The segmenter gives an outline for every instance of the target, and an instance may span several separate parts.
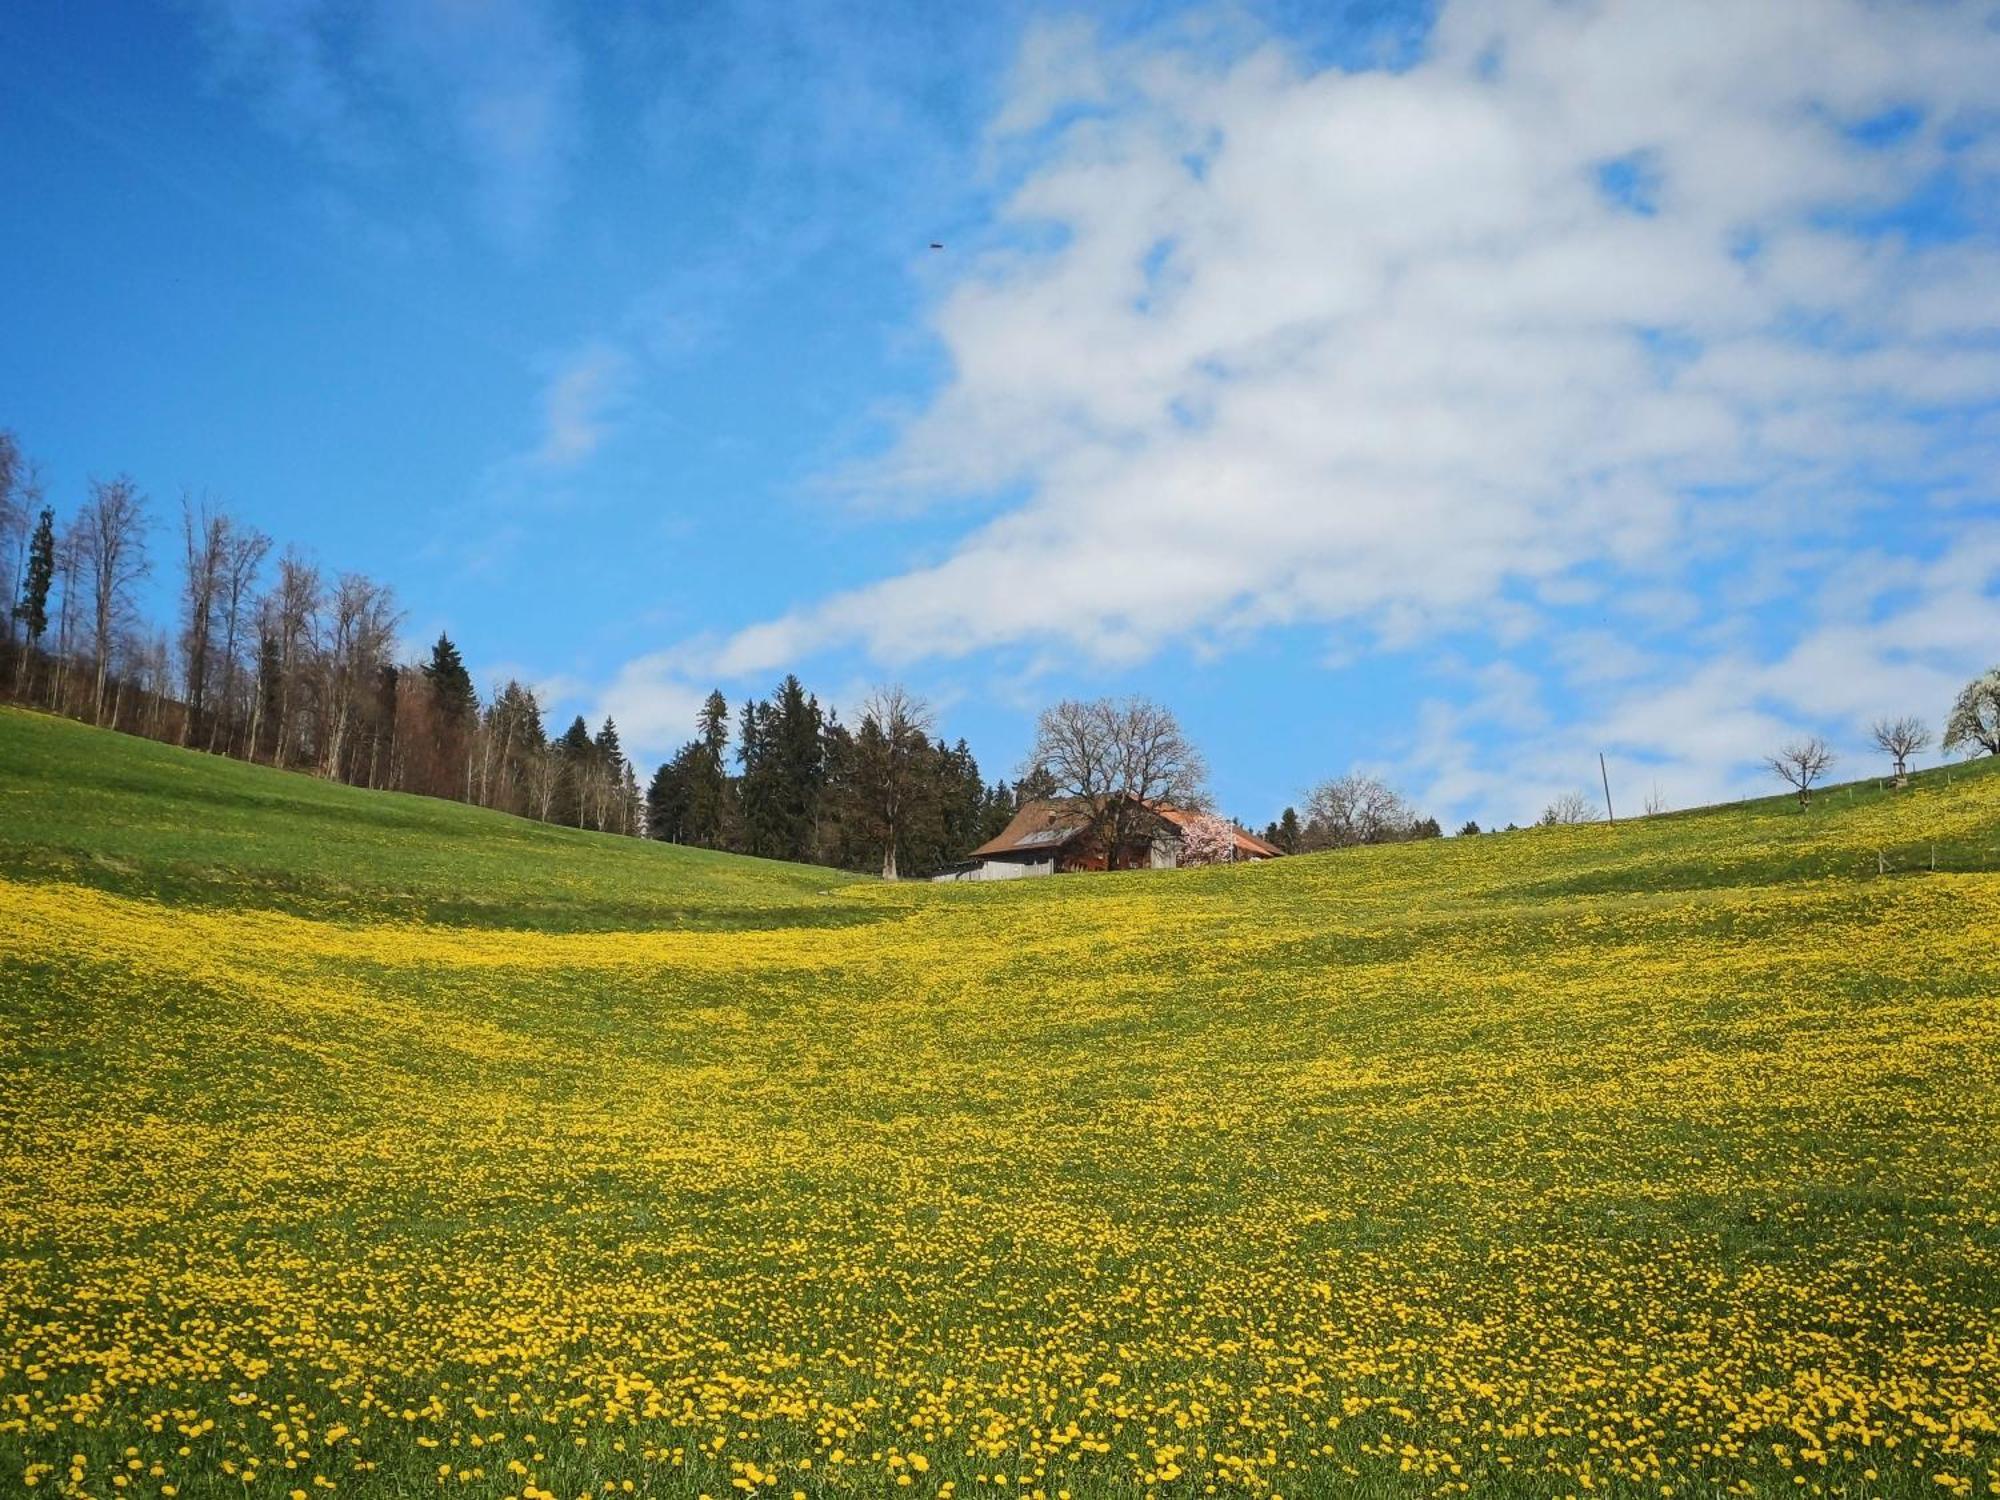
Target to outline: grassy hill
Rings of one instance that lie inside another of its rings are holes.
[[[1875,787],[1655,820],[1364,850],[1237,869],[920,888],[549,829],[453,805],[355,791],[8,712],[0,717],[0,1486],[95,1495],[972,1495],[1919,1494],[2000,1492],[2000,777],[1961,767],[1894,794]]]

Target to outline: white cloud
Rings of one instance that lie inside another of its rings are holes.
[[[1757,517],[1761,501],[1698,505],[1692,487],[1722,484],[1796,504],[1851,466],[1894,464],[1907,481],[1947,480],[1963,455],[1942,454],[1912,409],[1970,407],[2000,397],[2000,354],[1962,343],[1970,327],[1993,327],[2000,255],[1960,245],[1934,251],[1827,227],[1841,215],[1880,210],[1940,164],[1946,134],[1970,108],[2000,103],[2000,38],[1974,10],[1794,3],[1546,6],[1519,1],[1447,8],[1427,59],[1405,73],[1305,73],[1274,48],[1217,69],[1179,51],[1102,50],[1072,24],[1031,35],[1000,124],[1016,130],[1089,104],[1020,182],[1005,223],[1059,230],[1053,250],[992,252],[936,311],[953,377],[869,478],[929,497],[1023,486],[1030,499],[967,536],[950,557],[744,630],[721,653],[723,671],[768,670],[825,644],[856,643],[888,662],[1050,638],[1114,663],[1213,628],[1356,619],[1399,640],[1494,618],[1510,581],[1551,581],[1584,562],[1655,571],[1658,555]],[[1599,190],[1600,165],[1642,151],[1658,181],[1656,213],[1642,215]],[[1890,145],[1862,146],[1847,128],[1908,102],[1926,109],[1924,126]]]
[[[1555,610],[1602,589],[1605,609],[1679,641],[1614,653],[1602,637],[1546,652],[1611,750],[1685,777],[1677,801],[1727,788],[1804,701],[1787,684],[1820,682],[1824,712],[1891,691],[1928,691],[1982,647],[1962,640],[1918,661],[1878,631],[1831,617],[1797,648],[1758,639],[1744,610],[1806,589],[1869,511],[1892,503],[1911,517],[1988,504],[2000,439],[2000,258],[1994,234],[1941,244],[1864,226],[1952,164],[1982,172],[2000,100],[2000,38],[1987,7],[1880,7],[1859,0],[1460,2],[1445,7],[1424,57],[1403,71],[1310,71],[1276,44],[1214,58],[1172,43],[1111,44],[1071,22],[1032,31],[993,127],[993,155],[1020,173],[991,236],[931,319],[951,375],[858,485],[899,504],[1017,497],[938,558],[751,625],[704,653],[689,675],[746,676],[851,647],[887,666],[1006,649],[1121,667],[1176,643],[1207,651],[1276,625],[1332,625],[1343,642],[1406,648],[1471,629],[1510,649],[1550,638]],[[1425,754],[1447,801],[1519,791],[1523,762],[1444,747],[1489,711],[1475,698],[1429,712]],[[1855,128],[1901,107],[1916,110],[1915,129],[1865,144]],[[1644,202],[1606,189],[1607,166],[1643,162]],[[1988,607],[1989,577],[1951,606]],[[1515,724],[1526,756],[1556,744]],[[1725,600],[1699,569],[1735,573]]]
[[[1589,779],[1599,749],[1608,754],[1614,785],[1631,805],[1656,783],[1677,807],[1775,791],[1762,759],[1801,731],[1821,733],[1841,752],[1840,772],[1857,777],[1882,768],[1866,742],[1866,724],[1878,717],[1914,714],[1938,732],[1945,708],[1974,668],[1995,656],[2000,627],[2000,523],[1968,527],[1950,550],[1929,563],[1862,553],[1840,565],[1814,601],[1800,601],[1804,629],[1761,651],[1756,636],[1705,658],[1645,655],[1585,632],[1570,633],[1558,654],[1572,679],[1615,683],[1596,710],[1560,725],[1537,715],[1543,699],[1537,682],[1503,665],[1487,670],[1461,702],[1428,704],[1412,755],[1423,799],[1456,817],[1527,821],[1551,798]]]
[[[629,661],[599,694],[595,717],[611,716],[619,726],[621,742],[634,752],[643,751],[664,755],[693,736],[697,714],[710,689],[696,685],[688,673],[693,664],[682,651],[657,653]]]
[[[633,362],[626,355],[608,344],[593,342],[564,359],[549,378],[542,393],[543,433],[530,461],[542,468],[567,468],[591,457],[609,433],[611,416],[628,397]]]

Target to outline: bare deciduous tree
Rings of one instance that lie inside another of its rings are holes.
[[[208,749],[215,751],[220,731],[224,753],[229,753],[231,736],[224,724],[236,714],[236,694],[245,607],[255,587],[257,576],[273,542],[256,528],[242,526],[225,518],[227,529],[223,544],[223,562],[218,610],[221,632],[221,713],[213,715]]]
[[[1795,789],[1802,807],[1809,803],[1811,790],[1834,761],[1835,755],[1819,736],[1809,736],[1788,743],[1766,761],[1770,769]]]
[[[297,552],[289,548],[280,560],[278,581],[270,599],[270,628],[275,647],[277,681],[277,721],[273,755],[275,764],[286,765],[297,733],[297,713],[301,682],[313,644],[323,597],[319,571]]]
[[[1911,715],[1892,719],[1886,718],[1875,720],[1870,727],[1871,740],[1878,749],[1892,758],[1896,785],[1903,786],[1907,781],[1907,763],[1910,757],[1927,748],[1931,742],[1930,730],[1919,720]]]
[[[1146,815],[1143,804],[1164,803],[1191,811],[1205,807],[1206,766],[1170,711],[1145,699],[1136,698],[1063,701],[1041,712],[1035,741],[1022,778],[1044,782],[1085,806],[1105,843],[1107,867],[1115,867],[1118,855]]]
[[[59,712],[66,711],[76,633],[80,628],[81,591],[80,583],[83,573],[83,537],[80,517],[63,526],[56,545],[56,572],[59,583],[59,599],[56,673],[51,688],[51,706]]]
[[[181,605],[182,611],[181,647],[185,682],[185,713],[182,726],[182,744],[190,744],[208,705],[208,688],[213,665],[212,647],[218,624],[218,605],[226,569],[228,517],[214,509],[205,494],[198,502],[183,494],[181,503],[184,550]]]
[[[0,612],[5,618],[6,641],[11,645],[17,616],[16,608],[26,559],[31,510],[26,495],[26,466],[14,436],[10,431],[0,430]]]
[[[1303,852],[1398,841],[1406,837],[1418,820],[1415,811],[1393,788],[1377,777],[1357,772],[1323,781],[1307,792],[1300,847]]]
[[[546,743],[535,746],[527,758],[525,767],[529,801],[533,816],[544,823],[551,820],[555,799],[562,785],[564,765],[562,757],[556,746]]]
[[[1558,795],[1544,810],[1537,821],[1538,826],[1550,827],[1579,825],[1597,821],[1598,815],[1595,800],[1581,790]]]
[[[1667,810],[1666,798],[1658,785],[1655,782],[1644,801],[1643,814],[1647,817],[1658,816]]]
[[[933,721],[930,706],[898,683],[874,689],[862,705],[860,725],[855,738],[854,780],[861,805],[883,847],[882,878],[893,881],[898,877],[897,848],[911,812],[911,801],[921,785],[920,763],[927,749]]]
[[[93,632],[93,718],[103,723],[107,680],[118,629],[131,609],[131,589],[150,569],[145,549],[146,516],[144,498],[132,480],[121,475],[109,481],[92,481],[92,492],[79,517],[82,566],[89,585]]]
[[[356,572],[341,575],[330,602],[326,656],[322,677],[325,699],[320,718],[324,728],[322,773],[339,780],[358,696],[375,684],[380,667],[385,663],[398,616],[390,589]]]

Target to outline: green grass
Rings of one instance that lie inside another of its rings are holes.
[[[549,828],[447,803],[356,791],[14,712],[0,716],[0,1487],[97,1495],[675,1495],[1314,1495],[1879,1494],[2000,1493],[2000,775],[1987,763],[1874,784],[1625,823],[1368,849],[1245,868],[915,887]]]
[[[248,904],[319,916],[392,914],[403,919],[570,930],[669,925],[732,928],[827,920],[840,910],[825,897],[852,878],[844,873],[613,838],[495,814],[456,803],[396,793],[368,793],[294,773],[182,751],[144,740],[81,730],[68,720],[7,710],[0,721],[0,868],[170,901],[225,908]]]

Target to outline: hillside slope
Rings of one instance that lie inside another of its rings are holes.
[[[960,887],[899,886],[539,828],[469,809],[357,792],[0,712],[0,1482],[139,1494],[975,1495],[1766,1492],[1932,1494],[2000,1486],[2000,778],[1962,768],[1897,794],[1871,790],[1652,821],[1368,850],[1249,867]]]

